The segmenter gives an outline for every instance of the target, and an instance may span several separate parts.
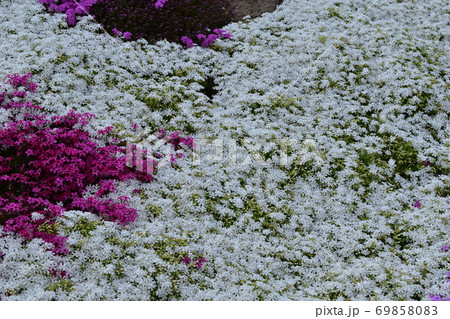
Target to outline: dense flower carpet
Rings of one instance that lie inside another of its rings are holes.
[[[185,0],[0,0],[0,300],[450,300],[450,87],[448,15],[450,4],[447,0],[314,0],[286,0],[273,12],[231,23],[233,8],[227,1]]]

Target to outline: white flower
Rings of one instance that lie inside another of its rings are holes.
[[[32,220],[39,220],[44,218],[46,217],[42,214],[37,212],[33,212],[31,215]]]

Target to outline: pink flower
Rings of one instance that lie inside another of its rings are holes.
[[[76,14],[74,10],[70,9],[66,11],[67,21],[68,25],[71,26],[75,26],[76,24]]]
[[[24,98],[26,96],[26,92],[24,91],[15,91],[14,93],[13,91],[13,96],[16,97]]]
[[[207,260],[205,258],[201,257],[193,260],[187,256],[181,259],[180,258],[180,262],[186,264],[186,265],[192,263],[190,262],[194,262],[195,265],[199,270]]]
[[[113,28],[112,31],[116,36],[121,36],[122,34],[123,33],[116,28]]]
[[[206,262],[208,261],[204,258],[203,257],[196,259],[196,262]]]
[[[183,36],[181,39],[181,41],[188,47],[186,48],[190,48],[194,46],[194,42],[188,37],[187,36]]]
[[[100,184],[100,189],[96,192],[96,196],[100,197],[109,192],[115,192],[116,190],[113,180],[107,180],[105,181],[101,181]]]
[[[205,258],[201,257],[202,258],[197,258],[195,261],[196,266],[200,269],[203,265],[203,263],[207,262],[207,260]]]
[[[162,138],[166,135],[166,131],[163,129],[159,129],[157,135],[156,133],[157,138]]]
[[[118,197],[118,200],[122,202],[127,202],[131,199],[129,197],[125,196],[122,196]]]
[[[129,40],[131,39],[132,33],[128,32],[124,32],[123,35],[124,39]]]
[[[30,82],[28,88],[31,93],[35,93],[37,86],[34,82]]]
[[[421,208],[421,203],[419,203],[423,200],[421,199],[417,200],[413,205],[414,206],[412,207]]]
[[[181,263],[188,264],[192,261],[189,257],[185,256],[187,257],[182,258],[180,261]]]
[[[215,29],[212,31],[222,38],[227,39],[231,38],[232,36],[231,34],[223,30],[219,29]]]
[[[206,48],[214,44],[217,38],[218,40],[219,36],[214,34],[210,34],[207,38],[203,40],[202,44],[203,45],[201,46]]]
[[[72,277],[70,273],[69,273],[65,270],[61,270],[51,267],[50,269],[49,267],[49,272],[50,272],[52,276],[61,279],[66,278],[70,278]]]
[[[450,249],[450,247],[446,245],[443,245],[442,247],[442,251],[449,251]]]
[[[175,164],[177,159],[176,158],[174,154],[170,154],[170,160],[171,164]]]
[[[155,4],[155,8],[158,9],[162,8],[167,0],[157,0],[157,2]]]
[[[111,126],[109,126],[104,129],[98,131],[99,136],[100,135],[104,135],[111,134],[113,131],[113,127]]]

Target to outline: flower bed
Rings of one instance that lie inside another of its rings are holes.
[[[231,35],[225,31],[218,28],[232,21],[233,16],[231,3],[224,0],[188,0],[184,1],[150,0],[133,0],[129,1],[113,0],[85,0],[81,1],[67,0],[39,0],[50,12],[63,12],[67,17],[68,26],[75,26],[77,22],[76,16],[93,15],[96,22],[101,24],[104,29],[112,35],[121,37],[125,40],[134,40],[143,38],[152,43],[165,39],[184,44],[190,49],[196,42],[203,47],[209,47],[219,38],[229,39]]]
[[[32,73],[36,88],[21,89],[1,100],[0,129],[12,139],[19,128],[8,127],[8,122],[28,121],[30,129],[36,130],[37,119],[26,118],[24,113],[44,115],[42,135],[51,133],[53,120],[64,119],[70,109],[76,114],[96,114],[77,134],[95,154],[116,138],[134,145],[171,140],[177,144],[182,136],[166,134],[159,129],[191,135],[199,145],[195,152],[169,151],[166,165],[160,167],[150,183],[133,178],[114,181],[114,186],[96,181],[86,184],[83,200],[94,197],[103,186],[99,199],[121,204],[137,212],[134,222],[122,225],[85,206],[70,206],[40,231],[66,238],[67,255],[53,253],[53,244],[39,238],[24,238],[0,225],[0,296],[4,300],[431,300],[449,299],[448,267],[449,173],[448,101],[445,94],[449,80],[446,67],[446,22],[442,18],[443,0],[425,0],[412,6],[408,1],[380,0],[371,7],[359,0],[328,1],[287,0],[274,12],[250,21],[229,24],[223,28],[235,36],[229,39],[218,39],[208,49],[197,46],[185,51],[186,45],[165,40],[150,44],[147,40],[115,41],[88,16],[78,17],[76,26],[68,28],[65,15],[48,13],[37,0],[4,0],[0,2],[0,51],[6,54],[0,62],[3,73]],[[46,141],[32,144],[50,156]],[[66,126],[67,133],[79,129],[73,114],[74,127]],[[173,150],[173,143],[162,143],[161,147]],[[178,165],[170,165],[171,159],[178,160]],[[130,198],[121,203],[120,195]]]

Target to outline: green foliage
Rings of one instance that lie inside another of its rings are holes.
[[[86,217],[81,217],[73,226],[69,227],[66,227],[66,231],[71,232],[77,232],[84,236],[88,238],[91,237],[90,232],[91,232],[97,228],[97,226],[103,224],[103,222],[99,221],[89,221]]]
[[[183,239],[167,236],[163,236],[155,242],[146,244],[145,247],[148,249],[153,249],[160,258],[165,261],[174,264],[178,264],[180,259],[183,255],[180,250],[181,247],[187,247],[189,243],[187,239]]]
[[[62,54],[58,54],[54,62],[54,64],[58,65],[68,61],[71,57],[68,55],[64,53],[60,53]]]
[[[58,234],[58,229],[59,225],[58,223],[46,221],[37,228],[38,230],[39,231],[51,234]]]
[[[57,292],[55,291],[61,290],[67,292],[71,292],[73,289],[74,283],[72,280],[65,278],[57,282],[58,283],[50,284],[47,288],[47,290],[53,291]]]
[[[370,166],[374,165],[386,172],[389,167],[388,163],[391,159],[395,161],[394,170],[393,174],[397,174],[406,179],[409,179],[409,173],[416,171],[422,168],[421,163],[418,158],[418,151],[413,147],[412,142],[408,142],[399,137],[389,133],[382,133],[383,143],[379,152],[370,152],[365,149],[356,149],[358,156],[357,165],[354,169],[355,174],[350,176],[361,178],[361,182],[353,185],[352,188],[357,191],[359,186],[363,186],[365,189],[364,198],[370,193],[370,184],[374,182],[379,184],[384,183],[390,184],[395,190],[402,186],[394,180],[394,176],[387,173],[375,173],[371,172]]]

